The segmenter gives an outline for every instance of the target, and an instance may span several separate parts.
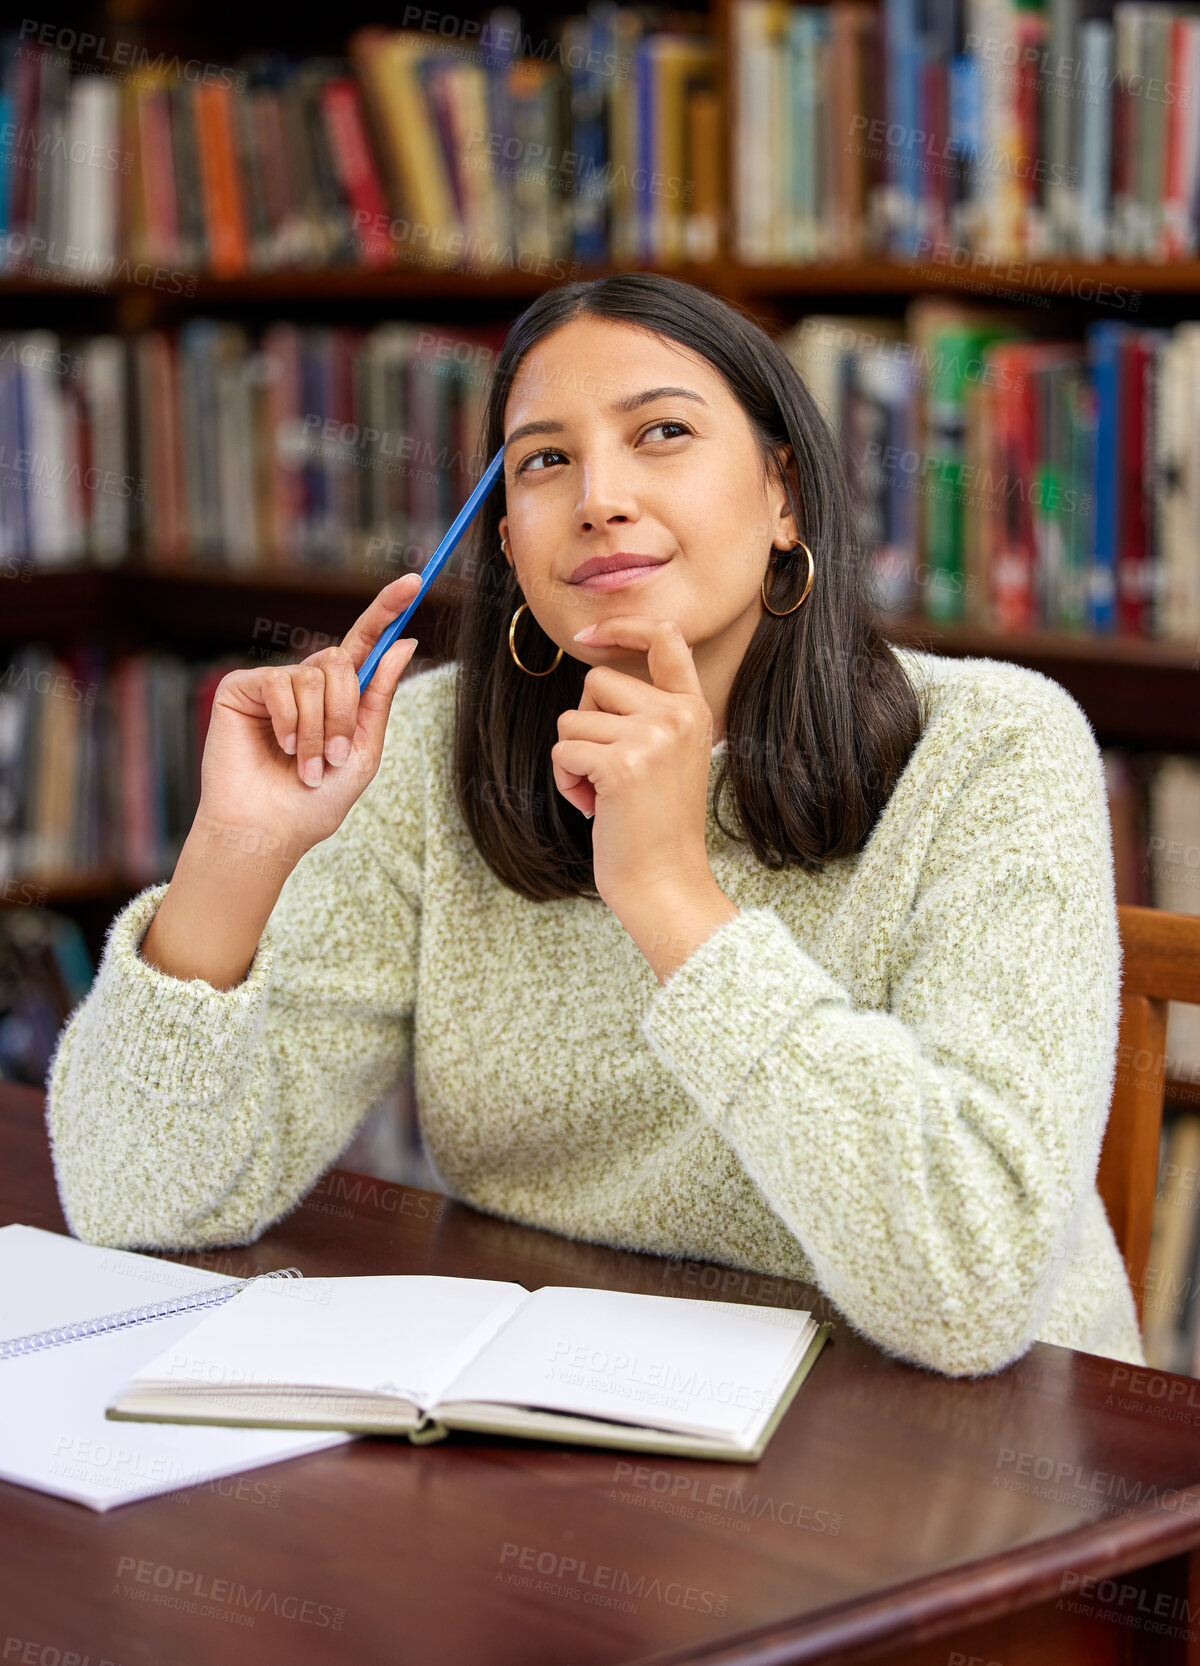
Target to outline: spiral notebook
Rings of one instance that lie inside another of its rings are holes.
[[[426,1275],[370,1275],[253,1282],[140,1367],[108,1412],[110,1419],[251,1424],[261,1427],[335,1428],[432,1442],[458,1430],[740,1462],[757,1461],[832,1329],[805,1311],[590,1288],[545,1286],[531,1293],[515,1282]]]
[[[65,1235],[19,1224],[0,1227],[0,1356],[4,1344],[50,1332],[51,1340],[25,1344],[11,1357],[0,1358],[0,1479],[72,1500],[99,1512],[148,1496],[187,1491],[250,1470],[354,1440],[352,1433],[162,1425],[119,1426],[105,1418],[105,1404],[125,1387],[141,1364],[191,1329],[211,1306],[135,1322],[129,1321],[130,1310],[149,1310],[182,1296],[199,1303],[227,1290],[240,1292],[245,1280],[130,1251],[101,1248]],[[115,1313],[126,1317],[111,1329],[95,1330],[97,1323]]]

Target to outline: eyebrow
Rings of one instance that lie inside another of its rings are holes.
[[[668,397],[680,397],[689,399],[707,407],[707,402],[697,393],[687,388],[671,386],[662,386],[641,391],[614,402],[606,408],[613,414],[627,414],[651,402]],[[565,425],[561,421],[546,419],[520,425],[508,436],[504,443],[506,448],[522,438],[534,435],[545,435],[563,433]]]

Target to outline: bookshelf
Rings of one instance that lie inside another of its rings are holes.
[[[725,258],[699,264],[573,263],[573,281],[593,279],[618,271],[663,270],[683,281],[701,284],[736,304],[760,306],[774,298],[841,295],[849,297],[906,296],[921,290],[972,295],[989,291],[1019,301],[1040,295],[1067,307],[1086,307],[1114,290],[1138,297],[1139,309],[1145,297],[1178,297],[1191,305],[1200,289],[1200,260],[1151,261],[1069,260],[1047,257],[969,260],[909,260],[874,255],[871,259],[810,262],[780,266],[756,266]],[[225,278],[197,274],[183,292],[154,292],[128,280],[86,285],[62,279],[0,276],[0,299],[52,304],[91,295],[130,309],[142,303],[159,308],[321,301],[349,304],[360,300],[415,301],[429,306],[445,299],[499,302],[531,300],[553,281],[519,269],[500,268],[492,272],[446,270],[432,280],[427,270],[399,269],[282,270]]]
[[[43,635],[60,641],[98,629],[106,640],[204,653],[222,645],[270,647],[270,634],[256,622],[284,618],[298,631],[341,637],[377,589],[371,580],[349,573],[298,572],[271,576],[194,570],[168,572],[135,559],[114,569],[32,573],[27,583],[9,582],[0,641]],[[1200,754],[1200,672],[1197,651],[1186,644],[1134,637],[1105,638],[1046,631],[997,633],[966,625],[946,625],[909,615],[886,621],[893,641],[942,653],[1002,659],[1037,669],[1067,687],[1088,714],[1101,744]],[[423,604],[422,652],[435,658],[449,657],[462,581],[441,576]]]
[[[737,74],[742,0],[713,0],[660,16],[704,22],[713,45],[712,94],[717,142],[712,179],[718,203],[715,253],[708,260],[571,259],[557,278],[515,262],[485,271],[405,263],[403,249],[383,267],[296,265],[218,276],[197,262],[182,281],[154,285],[125,278],[82,281],[29,270],[0,274],[6,329],[131,334],[148,329],[173,330],[192,317],[234,319],[254,328],[278,319],[330,323],[390,320],[504,323],[550,284],[633,270],[661,270],[714,291],[776,333],[810,312],[898,314],[912,298],[928,295],[1026,311],[1033,323],[1075,333],[1100,317],[1169,322],[1198,312],[1200,259],[1090,258],[1059,254],[980,254],[952,241],[943,258],[913,258],[879,250],[853,257],[754,263],[739,256],[735,222]],[[153,647],[191,658],[227,653],[249,657],[264,646],[259,621],[286,619],[290,632],[341,636],[378,585],[358,574],[317,571],[238,573],[182,564],[168,570],[143,546],[114,566],[16,572],[0,580],[0,656],[16,642],[39,640],[58,645],[94,640],[113,653]],[[886,620],[893,639],[954,655],[981,655],[1031,666],[1063,684],[1087,712],[1101,744],[1144,753],[1171,752],[1200,758],[1200,643],[1044,630],[1002,633],[906,615]],[[398,25],[402,14],[354,7],[331,18],[268,6],[251,10],[219,0],[199,14],[171,0],[106,0],[56,14],[63,28],[77,24],[130,48],[232,65],[247,53],[279,47],[304,55],[342,54],[353,31],[366,24]],[[118,872],[105,868],[55,879],[46,898],[78,919],[95,956],[112,913],[133,891]],[[449,655],[461,586],[443,578],[423,606],[421,664]],[[554,39],[556,14],[538,12],[527,23],[536,41]],[[455,20],[490,18],[492,7],[468,8]],[[875,17],[895,17],[894,0],[876,0]]]

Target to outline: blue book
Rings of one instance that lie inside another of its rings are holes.
[[[828,26],[825,14],[811,7],[795,7],[788,16],[787,40],[790,68],[792,152],[790,175],[790,204],[794,243],[788,254],[794,259],[813,260],[818,256],[818,201],[817,148],[815,124],[817,50],[823,27]]]
[[[888,177],[895,219],[891,253],[915,256],[919,221],[919,181],[915,138],[920,122],[920,79],[922,54],[918,36],[916,0],[885,0],[885,38],[888,44],[886,60],[888,133],[887,154]],[[892,143],[892,135],[898,133],[898,142]]]
[[[649,262],[654,260],[652,212],[653,200],[649,185],[654,172],[654,82],[655,76],[654,37],[644,35],[638,42],[635,49],[636,104],[637,116],[637,164],[633,181],[634,219],[637,230],[637,258]]]
[[[8,136],[16,119],[16,38],[10,34],[0,39],[0,134]],[[7,162],[0,160],[0,237],[9,231],[12,189],[13,159],[11,155]]]
[[[510,75],[515,56],[514,48],[520,37],[520,17],[514,8],[500,5],[486,16],[483,61],[488,72],[488,107],[492,142],[496,147],[496,186],[501,202],[501,243],[516,252],[519,245],[518,227],[513,196],[509,140],[517,140],[510,89]]]
[[[965,218],[970,208],[978,162],[983,148],[983,91],[979,60],[969,52],[959,52],[950,59],[949,70],[950,164],[954,174],[951,214],[951,239],[956,244],[967,245],[968,233]]]
[[[1088,19],[1078,30],[1085,93],[1078,114],[1078,181],[1074,189],[1079,207],[1078,225],[1074,228],[1077,249],[1085,255],[1098,259],[1108,253],[1111,225],[1111,156],[1113,79],[1111,72],[1113,25],[1102,19]]]
[[[1087,620],[1091,630],[1111,633],[1116,627],[1116,545],[1120,506],[1120,483],[1118,461],[1120,454],[1120,358],[1122,341],[1129,334],[1129,326],[1110,320],[1092,325],[1086,333],[1087,355],[1096,397],[1096,414],[1094,464],[1095,503],[1092,552],[1088,565]]]
[[[566,35],[580,50],[577,61],[568,63],[571,93],[571,148],[575,155],[575,172],[566,182],[572,192],[573,207],[574,256],[582,262],[602,262],[607,254],[608,175],[606,170],[604,113],[606,93],[605,66],[616,49],[610,6],[592,6],[587,16],[572,20],[575,28]]]
[[[0,365],[0,391],[6,387],[6,396],[0,409],[0,439],[3,445],[3,468],[0,472],[0,520],[4,533],[4,553],[36,558],[40,552],[34,549],[29,489],[32,479],[27,462],[24,471],[18,466],[19,454],[28,454],[30,442],[28,405],[24,367],[15,359]]]

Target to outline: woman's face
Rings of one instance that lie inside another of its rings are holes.
[[[784,549],[799,536],[781,487],[764,481],[760,454],[746,415],[717,372],[701,356],[635,326],[587,317],[560,326],[526,355],[511,387],[504,414],[506,512],[498,525],[523,596],[542,631],[566,652],[590,664],[640,660],[644,679],[646,655],[619,648],[592,648],[571,639],[586,624],[631,612],[676,621],[691,648],[700,678],[726,690],[763,612],[760,590],[773,544]],[[575,581],[576,570],[591,558],[621,554],[654,557],[662,563],[611,589]],[[520,640],[537,640],[526,622]],[[548,663],[540,651],[526,662]],[[620,667],[639,675],[637,663]]]

